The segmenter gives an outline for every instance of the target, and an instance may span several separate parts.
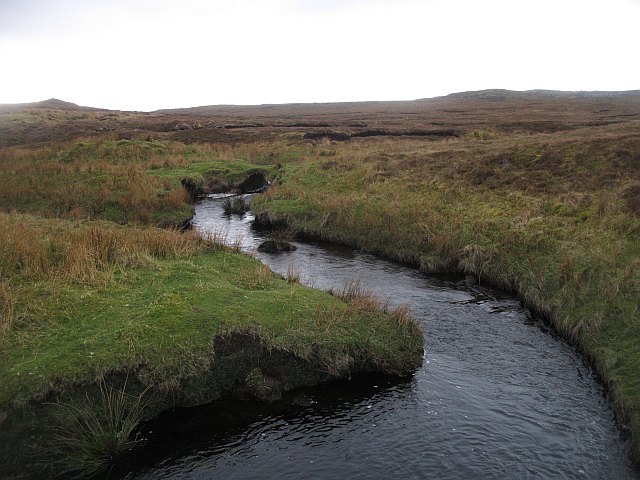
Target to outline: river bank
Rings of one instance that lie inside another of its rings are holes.
[[[30,474],[40,478],[61,474],[89,475],[110,467],[138,443],[135,430],[140,422],[174,407],[203,404],[225,395],[239,398],[278,399],[283,391],[369,371],[406,376],[422,362],[422,334],[403,311],[386,313],[375,301],[364,297],[346,300],[299,285],[294,279],[282,278],[215,235],[202,239],[192,231],[167,230],[138,223],[144,220],[165,224],[166,200],[181,175],[174,173],[159,193],[154,192],[143,215],[123,226],[104,220],[72,220],[16,213],[0,213],[1,332],[0,339],[0,466],[1,475]],[[124,199],[117,209],[109,208],[109,196],[101,206],[97,200],[92,208],[110,218],[129,215]],[[193,208],[182,193],[176,195],[169,213],[174,218]],[[46,196],[54,195],[74,166],[41,191]],[[147,187],[128,183],[121,200]],[[42,208],[33,195],[27,205],[15,204],[29,211]],[[158,184],[157,177],[151,177],[148,188]],[[42,165],[33,175],[42,175]],[[244,165],[233,165],[240,172]]]
[[[260,252],[258,248],[271,233],[252,229],[253,214],[225,216],[223,198],[209,198],[196,205],[194,227],[199,233],[224,232],[230,238],[241,238],[240,248],[253,254],[283,276],[294,271],[302,283],[327,290],[360,281],[392,307],[405,304],[426,338],[424,364],[408,378],[399,381],[375,379],[334,383],[323,388],[296,392],[293,406],[279,405],[257,409],[253,416],[246,411],[233,418],[213,413],[225,407],[214,405],[193,411],[177,411],[146,427],[153,431],[150,458],[127,472],[131,479],[250,478],[259,470],[261,476],[293,479],[313,477],[367,479],[380,477],[395,479],[434,477],[450,480],[461,478],[506,479],[530,476],[545,478],[637,479],[628,454],[628,441],[615,422],[614,415],[593,372],[580,356],[509,294],[469,282],[460,282],[460,276],[432,275],[356,250],[323,242],[292,241],[297,249],[278,253]],[[222,427],[212,435],[206,425],[220,425],[213,417],[221,418]]]
[[[265,223],[278,223],[307,236],[345,244],[416,266],[426,272],[457,271],[473,275],[478,281],[518,293],[524,304],[544,315],[564,338],[577,346],[592,363],[605,385],[621,426],[631,434],[634,460],[640,459],[640,391],[637,380],[640,358],[637,354],[640,335],[638,258],[640,222],[625,205],[625,197],[607,188],[597,176],[614,157],[603,155],[603,142],[613,142],[609,137],[578,146],[572,142],[541,146],[535,140],[514,154],[512,145],[498,140],[490,146],[464,142],[457,148],[475,149],[477,155],[509,157],[508,168],[492,170],[492,189],[476,182],[470,173],[452,173],[449,166],[470,162],[444,142],[437,148],[429,145],[422,162],[408,163],[402,146],[360,145],[361,150],[336,146],[326,158],[303,165],[292,165],[276,187],[254,201],[254,210]],[[565,193],[553,193],[522,181],[528,168],[518,156],[535,155],[537,147],[543,156],[550,153],[584,163],[599,162],[582,184],[575,183],[564,169],[555,180],[556,187]],[[458,164],[440,160],[443,155],[454,156]],[[471,169],[485,167],[480,159]],[[588,195],[583,189],[587,183],[590,189]]]

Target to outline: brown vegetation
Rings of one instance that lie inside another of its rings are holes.
[[[590,92],[571,93],[546,91],[515,92],[488,90],[413,101],[270,105],[256,106],[212,106],[150,112],[119,112],[82,108],[51,102],[13,106],[0,106],[0,146],[36,145],[62,142],[82,138],[160,140],[173,140],[185,142],[238,144],[301,137],[308,133],[312,135],[330,130],[339,133],[358,136],[369,130],[396,135],[412,131],[427,135],[431,132],[477,133],[482,138],[496,134],[516,134],[551,133],[632,122],[640,119],[640,95],[638,91],[614,93]]]
[[[0,213],[0,338],[11,331],[16,321],[26,320],[25,314],[16,319],[14,307],[20,284],[42,280],[54,280],[61,284],[74,283],[104,287],[113,281],[115,273],[129,267],[141,267],[149,265],[152,260],[186,257],[199,252],[221,249],[221,244],[211,240],[204,240],[192,231],[183,233],[176,230],[151,228],[138,228],[122,227],[105,222],[65,222],[49,221],[27,215]]]

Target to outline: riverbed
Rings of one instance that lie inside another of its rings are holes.
[[[453,278],[428,276],[416,270],[341,246],[296,241],[297,251],[274,254],[256,252],[265,237],[251,229],[252,214],[225,216],[219,198],[207,198],[197,205],[194,226],[202,234],[222,235],[284,276],[293,271],[300,275],[301,283],[324,289],[339,288],[349,282],[359,281],[392,307],[406,304],[423,331],[426,349],[422,367],[408,380],[366,376],[291,393],[284,402],[273,404],[224,402],[168,413],[147,427],[147,462],[136,467],[128,478],[149,479],[307,479],[540,478],[639,479],[628,457],[628,443],[592,371],[580,356],[508,294]]]

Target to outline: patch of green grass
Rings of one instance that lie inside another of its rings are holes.
[[[247,173],[256,170],[260,170],[265,172],[269,176],[275,175],[277,171],[275,167],[271,165],[256,165],[255,163],[242,160],[201,160],[194,156],[190,161],[193,162],[177,168],[173,167],[152,169],[148,172],[152,175],[162,179],[168,179],[173,183],[178,183],[184,178],[190,178],[197,181],[203,182],[208,178],[227,181],[234,183],[239,183],[246,177]]]
[[[30,287],[22,286],[17,289],[22,300],[15,308],[28,308],[27,302],[39,299],[38,309],[30,314],[35,317],[28,325],[18,326],[5,338],[0,351],[0,405],[20,404],[34,398],[42,398],[53,388],[90,381],[100,374],[146,365],[145,375],[149,384],[156,382],[168,383],[196,374],[209,363],[213,354],[211,340],[218,333],[237,330],[255,331],[267,340],[270,347],[283,349],[307,358],[315,347],[327,363],[338,353],[357,347],[402,371],[403,358],[394,351],[405,338],[385,314],[367,315],[343,315],[347,306],[324,293],[297,285],[292,286],[248,256],[225,252],[196,255],[192,258],[157,261],[152,268],[141,268],[116,274],[114,282],[102,288],[73,285],[61,286],[52,281],[41,281]],[[344,322],[322,319],[332,325],[318,327],[318,312],[331,311]]]

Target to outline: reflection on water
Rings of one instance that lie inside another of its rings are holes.
[[[301,275],[303,283],[326,289],[358,279],[392,305],[407,304],[423,330],[427,347],[424,364],[407,383],[368,377],[294,393],[294,401],[277,405],[247,404],[240,409],[218,403],[165,416],[151,427],[152,465],[138,470],[131,478],[148,479],[252,479],[273,478],[286,479],[453,478],[559,478],[620,479],[637,477],[629,461],[626,444],[594,375],[574,351],[539,325],[512,297],[481,287],[460,287],[453,281],[430,278],[412,269],[346,248],[310,243],[297,243],[297,251],[274,254],[258,253],[255,248],[264,238],[250,229],[252,215],[226,217],[217,198],[199,203],[194,221],[199,233],[224,233],[232,242],[241,237],[241,247],[284,276],[290,266]]]

